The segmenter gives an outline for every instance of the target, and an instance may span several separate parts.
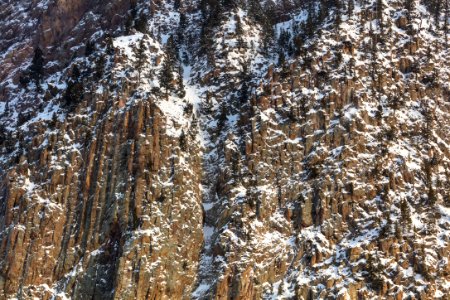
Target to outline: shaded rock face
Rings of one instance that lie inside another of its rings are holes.
[[[450,72],[445,9],[436,14],[436,6],[418,3],[408,8],[403,1],[386,1],[345,2],[340,8],[342,18],[336,19],[337,6],[321,3],[316,16],[308,3],[267,3],[260,8],[253,2],[216,4],[203,1],[108,1],[21,1],[0,3],[0,65],[0,156],[0,299],[354,299],[387,298],[447,299],[449,294],[450,162],[449,144]],[[29,68],[35,47],[42,47],[46,64],[39,84],[19,82]],[[167,61],[174,63],[168,86],[161,84]]]
[[[117,0],[106,3],[99,1],[68,1],[53,0],[49,1],[17,1],[13,3],[6,1],[0,4],[1,18],[0,25],[4,33],[0,39],[0,52],[5,54],[0,61],[3,67],[0,71],[0,79],[4,81],[11,78],[17,83],[20,75],[17,71],[18,67],[24,67],[36,47],[44,49],[47,61],[54,61],[55,65],[47,66],[50,73],[54,72],[68,64],[74,55],[83,53],[85,46],[82,44],[91,39],[94,41],[98,38],[95,34],[99,29],[112,32],[120,29],[125,20],[132,1]]]

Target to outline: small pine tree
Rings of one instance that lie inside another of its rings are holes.
[[[57,114],[54,112],[52,116],[52,118],[49,122],[49,128],[54,129],[57,123],[58,119]]]
[[[322,0],[320,1],[319,10],[317,16],[317,21],[318,23],[322,23],[327,17],[329,12],[330,6],[330,1]]]
[[[98,81],[99,80],[103,77],[105,65],[106,65],[106,56],[103,54],[101,54],[98,58],[95,64],[95,77]]]
[[[294,54],[297,56],[299,56],[303,54],[304,52],[303,47],[304,43],[302,37],[299,35],[298,35],[293,39],[294,49]]]
[[[223,8],[225,11],[234,9],[237,5],[237,1],[235,0],[222,0],[222,4]]]
[[[3,142],[2,144],[4,145],[6,151],[8,152],[12,152],[15,147],[15,139],[13,139],[13,137],[12,132],[5,129],[4,133]]]
[[[144,14],[142,14],[135,22],[134,28],[138,31],[142,33],[147,34],[148,32],[147,26],[148,22],[148,19],[146,15]]]
[[[178,46],[175,40],[173,35],[171,35],[167,40],[167,42],[165,46],[165,50],[167,58],[169,59],[171,64],[174,65],[178,59]]]
[[[114,48],[113,41],[111,37],[112,36],[106,35],[105,39],[104,44],[106,48],[106,54],[113,56],[115,51]]]
[[[194,113],[192,116],[192,119],[190,127],[188,131],[188,133],[191,138],[191,139],[195,139],[198,133],[198,121]]]
[[[133,23],[133,17],[130,15],[128,15],[124,25],[125,27],[125,31],[126,35],[129,35],[131,32],[132,27]]]
[[[441,12],[441,6],[443,1],[441,0],[438,0],[434,1],[429,1],[431,2],[432,10],[434,13],[434,18],[436,26],[437,27],[439,27],[439,24]]]
[[[304,26],[305,26],[304,31],[306,35],[310,37],[314,35],[316,26],[315,22],[316,16],[315,10],[313,5],[311,3],[308,8],[308,14],[306,22]]]
[[[184,131],[183,129],[179,137],[179,143],[181,151],[186,152],[187,150],[187,139]]]
[[[165,191],[162,191],[160,195],[157,200],[158,202],[162,203],[166,201],[166,198]]]
[[[226,101],[222,101],[220,108],[220,110],[217,123],[217,127],[219,132],[223,129],[225,125],[228,118],[227,116],[228,114],[227,112]]]
[[[336,5],[336,10],[335,21],[336,29],[339,29],[340,24],[341,26],[342,18],[342,13],[340,7],[340,5]],[[336,4],[340,3],[338,2],[340,1],[336,1]]]
[[[140,84],[141,74],[143,68],[148,58],[148,56],[146,52],[148,49],[145,42],[145,35],[139,42],[133,50],[134,52],[135,57],[134,66],[135,68],[138,72],[138,84]]]
[[[432,186],[431,183],[428,188],[427,199],[428,197],[428,203],[431,205],[429,206],[434,206],[436,204],[437,198],[435,190]]]
[[[83,99],[84,93],[84,88],[83,83],[81,77],[81,73],[78,66],[74,65],[72,69],[71,75],[67,83],[67,86],[64,97],[66,106],[72,109]]]
[[[274,33],[272,26],[267,19],[262,25],[263,29],[263,39],[262,37],[263,43],[263,51],[268,54],[269,48],[273,43]]]
[[[239,16],[240,15],[235,15],[236,24],[235,31],[235,32],[238,37],[242,35],[244,32],[241,20]]]
[[[4,108],[3,116],[8,116],[10,112],[10,110],[9,101],[7,101]]]
[[[258,0],[249,0],[248,3],[248,10],[249,16],[255,20],[257,22],[261,24],[264,22],[265,22],[266,16],[265,16],[263,8],[261,6],[261,2]]]
[[[201,108],[203,113],[208,115],[210,114],[212,110],[212,106],[211,93],[209,91],[206,93],[206,97],[205,101],[202,102]]]
[[[166,56],[166,58],[163,63],[159,78],[160,87],[164,89],[166,99],[168,99],[169,93],[170,91],[173,87],[172,83],[174,79],[172,69],[172,65],[170,60],[168,56]]]
[[[180,98],[184,98],[186,94],[183,77],[183,69],[181,65],[179,65],[178,70],[178,79],[179,77],[178,86],[178,95]]]
[[[278,291],[278,295],[282,296],[281,295],[283,294],[284,288],[284,281],[281,281],[280,285],[279,283]]]
[[[416,1],[412,0],[404,0],[404,6],[407,11],[408,15],[408,17],[409,19],[411,14],[414,7],[414,2]]]
[[[34,50],[34,54],[31,65],[29,69],[30,74],[30,78],[34,81],[37,89],[39,92],[41,89],[41,84],[40,86],[43,76],[43,70],[44,64],[43,51],[38,47]]]
[[[285,57],[284,50],[280,50],[278,56],[278,66],[280,66],[280,67],[284,66],[286,59],[285,61]]]
[[[179,42],[183,42],[184,38],[184,33],[187,26],[187,18],[185,13],[181,12],[180,14],[180,18],[177,30],[177,39]]]
[[[383,0],[377,0],[376,10],[377,16],[378,21],[379,19],[379,24],[382,31],[383,25]]]
[[[390,215],[388,212],[386,219],[386,223],[381,229],[380,234],[380,238],[385,238],[389,236],[391,232],[392,222],[391,217],[390,219]]]
[[[242,49],[246,48],[246,44],[243,38],[241,37],[243,36],[239,36],[237,39],[237,47],[238,49]]]
[[[174,0],[174,8],[175,10],[179,10],[181,6],[181,0]]]
[[[380,290],[383,284],[383,279],[381,275],[382,271],[382,268],[380,263],[378,259],[377,259],[371,254],[369,254],[369,256],[367,260],[367,266],[366,270],[368,278],[372,288],[376,291]]]
[[[423,103],[422,106],[422,111],[424,116],[425,122],[422,127],[422,134],[427,144],[430,140],[432,136],[433,124],[433,115],[431,110],[427,103]]]
[[[349,17],[349,18],[353,15],[354,7],[354,2],[353,0],[349,0],[347,8],[347,13]]]
[[[2,147],[5,142],[7,138],[7,130],[5,126],[6,125],[0,124],[0,147],[1,145]],[[0,148],[1,150],[1,147]]]
[[[282,30],[280,33],[278,40],[278,45],[281,50],[291,50],[289,49],[291,46],[291,34],[290,32],[286,30]]]
[[[87,57],[91,55],[95,50],[95,43],[92,41],[88,40],[85,44],[85,56]]]
[[[394,114],[401,107],[402,101],[401,101],[399,96],[395,96],[389,95],[388,100],[388,102],[390,106],[394,111]]]
[[[377,109],[375,113],[375,118],[379,121],[377,122],[381,122],[383,117],[383,109],[382,105],[378,105]]]
[[[249,88],[247,80],[246,82],[245,80],[242,84],[240,91],[239,99],[241,104],[245,104],[247,102],[248,98],[248,90]]]

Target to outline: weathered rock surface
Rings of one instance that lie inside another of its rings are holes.
[[[0,299],[449,299],[450,289],[450,152],[450,58],[445,8],[433,23],[433,7],[417,2],[408,12],[403,1],[357,1],[352,12],[346,0],[341,9],[342,18],[336,21],[334,5],[317,17],[314,32],[307,34],[308,4],[284,3],[271,8],[277,28],[271,43],[266,41],[268,25],[252,14],[252,2],[216,11],[218,4],[202,1],[108,1],[69,1],[8,1],[0,4],[0,116]],[[45,64],[40,86],[24,81],[36,46],[43,48]],[[170,93],[157,83],[168,58],[185,68],[174,70],[169,85],[175,87]],[[177,42],[178,58],[166,50],[171,34]],[[140,40],[147,49],[141,65],[137,65]],[[283,47],[282,30],[291,32]],[[275,50],[286,56],[285,60],[269,54]],[[186,87],[181,94],[182,78]]]

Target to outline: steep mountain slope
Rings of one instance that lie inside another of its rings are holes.
[[[450,292],[450,152],[450,74],[448,42],[449,1],[252,1],[109,1],[76,1],[19,1],[2,3],[0,54],[0,134],[0,298],[11,299],[350,299],[447,299]]]

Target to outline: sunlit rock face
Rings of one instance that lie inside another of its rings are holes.
[[[442,299],[450,295],[450,152],[450,99],[449,10],[447,1],[220,1],[46,1],[7,1],[0,4],[0,197],[0,299]]]

